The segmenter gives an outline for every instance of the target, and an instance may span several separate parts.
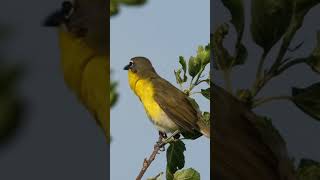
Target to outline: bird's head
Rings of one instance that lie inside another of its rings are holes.
[[[59,9],[52,13],[48,16],[46,18],[43,23],[43,26],[52,27],[56,27],[66,23],[69,19],[72,13],[73,13],[73,9],[74,7],[72,2],[68,1],[63,1],[65,2],[62,2],[60,9]]]
[[[152,65],[149,59],[148,59],[144,57],[134,57],[133,59],[132,57],[129,63],[129,64],[124,67],[124,70],[128,70],[130,72],[128,73],[133,73],[139,76],[140,77],[149,76],[147,75],[154,74],[155,72],[155,70]]]

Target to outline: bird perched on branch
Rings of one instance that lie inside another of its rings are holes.
[[[59,42],[61,53],[61,61],[65,82],[69,88],[73,91],[81,102],[93,116],[98,124],[103,130],[105,134],[107,142],[109,142],[110,134],[109,111],[110,107],[109,100],[110,71],[109,64],[109,32],[108,21],[109,15],[107,9],[108,5],[106,0],[76,0],[73,2],[67,1],[63,2],[61,8],[50,15],[44,22],[44,26],[55,27],[58,29]]]
[[[124,68],[124,70],[128,70],[128,79],[130,88],[139,98],[144,107],[147,114],[152,123],[156,126],[160,134],[165,138],[167,133],[173,133],[178,130],[179,130],[184,137],[192,137],[192,139],[196,138],[202,135],[202,134],[209,138],[210,136],[210,127],[200,120],[201,113],[192,105],[187,95],[158,75],[151,63],[146,57],[134,57]]]

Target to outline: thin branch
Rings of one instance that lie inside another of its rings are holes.
[[[305,58],[299,58],[292,60],[285,64],[281,67],[278,69],[276,74],[279,74],[293,66],[297,64],[305,63],[307,59]]]
[[[148,168],[154,160],[161,149],[163,147],[168,143],[172,141],[172,138],[176,135],[180,133],[180,131],[178,130],[171,134],[171,136],[164,140],[163,140],[161,135],[159,135],[159,137],[158,142],[154,145],[154,149],[152,153],[147,160],[147,158],[144,159],[143,166],[138,175],[136,178],[136,180],[141,180],[143,176],[147,170]]]
[[[254,103],[252,107],[255,108],[261,105],[272,101],[279,100],[289,100],[293,97],[289,96],[275,96],[271,97],[268,97],[259,99]]]
[[[257,80],[260,79],[262,72],[265,60],[268,53],[268,51],[264,51],[259,62],[257,70],[256,75]]]

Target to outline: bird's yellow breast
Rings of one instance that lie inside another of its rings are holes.
[[[163,111],[162,110],[158,104],[154,99],[154,91],[153,84],[147,79],[141,79],[134,73],[133,73],[129,70],[128,76],[129,82],[130,87],[139,98],[143,105],[149,117],[152,121],[156,121],[154,123],[159,119]]]

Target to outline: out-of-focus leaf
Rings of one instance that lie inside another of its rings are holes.
[[[210,88],[206,88],[208,89],[201,89],[201,94],[206,98],[209,100],[210,100]]]
[[[187,169],[181,170],[176,172],[174,175],[174,180],[200,180],[200,173],[193,169],[194,168],[189,168]]]
[[[22,110],[23,112],[22,101],[16,93],[16,86],[19,79],[21,75],[21,68],[17,66],[12,67],[0,67],[0,145],[3,144],[3,141],[7,141],[11,136],[15,134],[16,128],[20,125]]]
[[[297,170],[297,176],[299,180],[319,180],[320,178],[320,163],[309,159],[301,159]]]
[[[248,55],[247,51],[245,47],[241,42],[244,30],[245,19],[244,14],[244,9],[243,0],[222,0],[224,6],[228,8],[230,12],[232,17],[231,22],[235,28],[237,32],[236,52],[235,62],[232,64],[239,65],[244,64],[245,61]]]
[[[118,99],[119,95],[116,90],[117,84],[118,86],[117,82],[111,82],[110,89],[110,107],[114,106],[116,103]]]
[[[276,42],[278,42],[283,35],[286,31],[290,23],[292,12],[293,2],[295,1],[289,0],[251,0],[251,31],[253,39],[256,43],[264,49],[264,52],[268,52],[272,48]]]
[[[142,5],[146,3],[148,1],[146,0],[118,0],[118,2],[128,5],[132,5],[130,6],[135,5]]]
[[[110,16],[116,15],[119,11],[119,6],[118,8],[119,5],[117,0],[110,0]]]
[[[320,120],[320,83],[316,83],[306,88],[297,88],[293,87],[292,90],[292,100],[298,108],[299,108],[304,112],[312,117],[317,120]]]
[[[185,145],[181,140],[176,140],[178,141],[171,142],[169,148],[168,146],[166,157],[167,155],[167,167],[166,174],[167,180],[172,180],[174,173],[184,167],[185,163],[184,151],[186,150]]]
[[[262,119],[252,112],[247,106],[225,90],[211,83],[211,98],[214,99],[213,104],[213,109],[212,114],[214,121],[213,129],[214,135],[211,136],[213,143],[211,146],[211,162],[216,163],[211,178],[214,179],[239,179],[239,177],[244,180],[258,179],[261,180],[281,180],[285,179],[296,180],[293,165],[288,155],[286,147],[283,141],[264,119]]]
[[[318,73],[320,73],[320,31],[318,31],[317,34],[317,45],[315,49],[313,51],[311,55],[306,62],[313,70],[314,71]]]
[[[192,56],[191,56],[188,63],[188,71],[190,76],[194,78],[199,72],[201,68],[201,61],[200,61],[196,58]]]
[[[224,40],[229,31],[229,27],[228,24],[223,24],[219,26],[214,33],[213,32],[211,43],[212,41],[213,55],[214,59],[213,64],[214,68],[218,69],[219,70],[225,70],[229,69],[233,66],[237,65],[234,60],[235,60],[234,57],[231,56],[227,50],[223,45]]]
[[[234,26],[238,34],[238,36],[242,36],[244,28],[244,21],[245,23],[244,15],[244,11],[243,0],[222,0],[224,6],[228,8],[230,12],[232,17],[231,22]]]
[[[310,10],[312,8],[318,4],[320,3],[320,1],[318,0],[296,0],[292,1],[294,2],[293,12],[292,21],[290,25],[289,30],[294,31],[296,31],[301,27],[305,16]]]

